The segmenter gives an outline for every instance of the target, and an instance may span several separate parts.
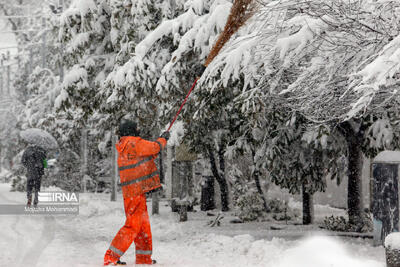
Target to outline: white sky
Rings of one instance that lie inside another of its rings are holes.
[[[16,42],[14,34],[10,33],[4,33],[4,31],[10,31],[10,29],[4,22],[4,20],[0,19],[0,54],[7,53],[8,50],[13,54],[16,53],[17,50],[16,49],[4,49],[5,47],[14,46],[16,45]]]

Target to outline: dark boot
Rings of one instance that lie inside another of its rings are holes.
[[[36,189],[35,194],[35,195],[33,203],[34,207],[37,207],[38,203],[38,195],[39,193]]]
[[[29,207],[31,207],[32,201],[32,197],[30,197],[32,196],[28,197],[27,204],[26,206]]]
[[[107,250],[105,255],[104,258],[104,266],[111,265],[111,266],[126,265],[126,262],[123,262],[119,260],[119,255],[118,255],[110,250]]]

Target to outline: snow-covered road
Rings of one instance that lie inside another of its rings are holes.
[[[176,215],[171,213],[164,203],[161,207],[161,215],[151,216],[154,244],[154,257],[159,262],[158,266],[196,267],[213,266],[227,266],[311,267],[384,267],[384,251],[382,247],[372,247],[368,241],[322,237],[312,237],[295,239],[271,238],[266,239],[260,238],[258,231],[247,224],[240,225],[241,233],[246,233],[246,229],[249,234],[234,235],[238,230],[233,228],[230,233],[227,227],[213,228],[206,226],[207,219],[201,220],[199,215],[191,214],[187,223],[178,223]],[[80,194],[80,216],[26,216],[6,215],[0,216],[0,266],[77,267],[102,266],[103,255],[113,237],[125,221],[121,201],[109,202],[109,195],[101,194]],[[10,185],[0,184],[0,203],[24,203],[26,196],[22,193],[8,192]],[[123,258],[130,266],[134,266],[134,249],[130,248]],[[220,231],[231,234],[221,236]]]

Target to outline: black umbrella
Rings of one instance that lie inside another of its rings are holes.
[[[56,140],[52,135],[45,131],[37,128],[29,128],[31,129],[27,129],[20,132],[20,137],[30,144],[34,144],[46,149],[50,150],[58,148],[58,144]]]

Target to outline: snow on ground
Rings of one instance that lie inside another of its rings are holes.
[[[299,226],[280,224],[281,230],[271,230],[271,222],[261,222],[241,224],[229,224],[229,218],[233,216],[226,212],[221,227],[210,227],[206,224],[213,218],[200,211],[189,213],[189,222],[179,223],[177,215],[172,213],[166,202],[161,202],[161,215],[151,216],[153,236],[154,258],[158,260],[158,266],[191,267],[217,266],[222,267],[256,266],[285,267],[385,267],[384,249],[380,247],[373,247],[370,240],[333,237],[326,236],[326,232],[318,231],[316,226]],[[123,208],[120,194],[117,202],[110,202],[108,194],[80,194],[80,216],[27,216],[3,215],[0,219],[0,266],[6,266],[79,267],[102,266],[103,256],[112,239],[124,222]],[[0,184],[0,203],[25,203],[25,193],[9,192],[9,184]],[[122,259],[128,262],[128,266],[134,266],[134,248],[131,247]],[[316,208],[316,213],[328,210],[321,207]],[[150,209],[152,202],[147,202]]]
[[[10,171],[6,170],[8,169],[2,168],[0,170],[0,181],[4,180],[4,178],[10,174]]]

